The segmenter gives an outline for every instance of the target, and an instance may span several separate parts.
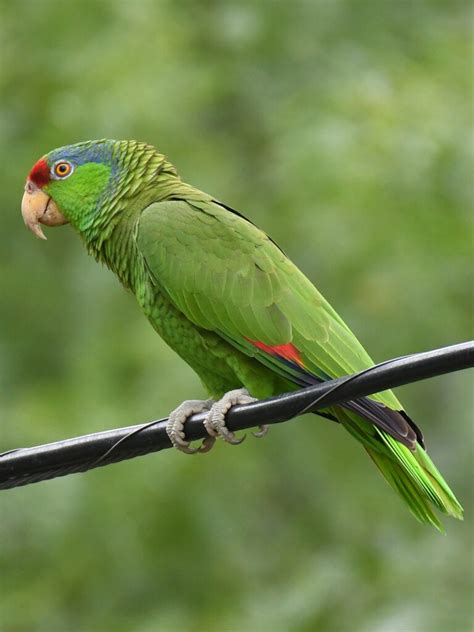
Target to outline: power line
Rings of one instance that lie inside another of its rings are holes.
[[[389,360],[357,374],[340,378],[282,395],[243,406],[235,406],[227,413],[226,422],[230,430],[235,431],[260,425],[281,423],[309,411],[314,411],[409,383],[465,369],[474,367],[474,340],[426,352]],[[172,447],[165,430],[167,418],[148,423],[100,432],[33,447],[16,449],[0,454],[0,489],[8,489],[74,473],[82,472]],[[203,424],[206,414],[201,413],[192,416],[186,423],[186,439],[193,440],[205,438],[207,434]]]

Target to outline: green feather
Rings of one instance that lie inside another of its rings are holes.
[[[212,242],[230,243],[229,235],[233,236],[235,256],[229,256],[225,249],[215,250],[200,258],[193,255],[201,235],[189,233],[177,242],[175,235],[182,217],[191,227],[194,213],[199,212],[195,204],[175,200],[150,206],[141,216],[138,237],[138,244],[157,283],[171,296],[177,307],[197,326],[216,330],[240,350],[262,359],[250,345],[244,346],[241,340],[247,338],[274,345],[292,341],[301,353],[306,368],[320,378],[335,377],[365,369],[374,364],[347,326],[305,277],[261,231],[245,220],[234,216],[211,200],[205,204],[207,233]],[[419,444],[413,452],[382,430],[376,429],[360,416],[336,408],[333,412],[341,422],[365,447],[385,478],[407,503],[417,518],[441,528],[441,524],[431,509],[431,505],[450,515],[460,518],[463,510]],[[402,410],[402,406],[390,390],[372,397],[393,410]],[[175,293],[179,285],[181,297],[191,296],[206,315],[204,319]],[[158,257],[148,254],[167,247],[168,240],[174,240],[176,247],[168,249],[169,257]],[[264,363],[274,371],[277,363],[267,356]],[[174,272],[175,260],[180,262],[180,275]],[[230,281],[229,285],[222,283],[223,270]],[[291,374],[280,369],[279,373],[291,380]],[[248,258],[242,263],[242,252]]]
[[[69,179],[50,183],[48,192],[81,235],[88,249],[98,260],[106,263],[133,292],[156,331],[193,367],[215,397],[244,384],[257,398],[294,389],[300,378],[299,368],[257,348],[249,342],[256,340],[267,345],[294,344],[308,373],[320,379],[335,378],[371,367],[374,363],[349,328],[313,285],[269,238],[264,232],[208,195],[181,181],[174,167],[151,146],[133,141],[91,141],[52,151],[46,158],[51,162],[64,157],[77,165]],[[443,528],[433,509],[462,519],[462,508],[422,447],[417,444],[410,449],[360,415],[337,405],[329,411],[363,445],[387,481],[404,500],[418,520]],[[369,397],[392,411],[402,411],[402,405],[390,390]]]

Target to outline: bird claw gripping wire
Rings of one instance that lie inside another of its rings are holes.
[[[250,396],[246,389],[242,388],[227,392],[220,400],[186,400],[170,414],[166,429],[171,442],[174,447],[188,454],[203,453],[208,452],[213,446],[217,437],[221,437],[225,441],[233,445],[238,445],[244,441],[245,435],[240,439],[236,437],[234,433],[227,428],[225,421],[226,414],[234,405],[251,403],[257,400]],[[208,411],[204,425],[209,436],[205,439],[199,448],[192,448],[185,438],[184,425],[188,417],[196,413]],[[268,426],[260,426],[260,430],[252,434],[258,438],[263,437],[268,430]]]
[[[218,435],[225,441],[233,445],[241,444],[245,439],[245,434],[242,438],[238,439],[233,432],[228,429],[225,422],[226,413],[235,405],[242,404],[248,404],[257,400],[250,396],[248,391],[244,388],[228,391],[221,399],[214,403],[210,410],[204,423],[204,425],[213,443]],[[206,438],[205,442],[209,441]]]
[[[185,439],[184,425],[188,418],[194,414],[202,412],[210,411],[215,400],[210,399],[208,400],[187,400],[182,403],[174,410],[170,413],[166,427],[166,431],[173,447],[187,454],[194,454],[200,451],[209,451],[199,448],[190,448],[190,442]],[[205,439],[201,447],[204,447]]]

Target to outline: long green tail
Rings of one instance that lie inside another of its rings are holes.
[[[444,532],[444,527],[434,511],[433,507],[448,515],[463,520],[463,509],[451,490],[423,448],[418,444],[414,452],[383,431],[370,425],[362,418],[350,412],[338,410],[337,412],[337,417],[350,433],[360,441],[389,484],[405,501],[413,514],[420,522],[434,525],[439,531]]]

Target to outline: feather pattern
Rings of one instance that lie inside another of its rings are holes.
[[[183,314],[198,327],[213,331],[240,351],[254,358],[290,383],[302,386],[367,369],[373,362],[352,332],[312,284],[270,239],[267,235],[244,218],[195,189],[194,194],[163,201],[146,208],[140,216],[137,244],[154,282]],[[408,504],[416,518],[442,528],[430,505],[459,518],[463,511],[451,491],[424,452],[421,432],[408,417],[394,394],[389,390],[325,411],[331,418],[335,417],[361,442],[386,479]]]
[[[89,253],[109,267],[134,294],[154,328],[179,355],[194,368],[213,396],[221,396],[225,391],[244,385],[259,398],[370,368],[374,363],[345,323],[314,286],[267,235],[239,213],[180,180],[174,166],[150,145],[134,141],[100,140],[55,149],[37,162],[29,177],[51,197],[82,238]],[[442,528],[433,508],[461,519],[463,510],[424,450],[421,432],[407,416],[395,395],[389,390],[323,411],[322,415],[338,421],[363,445],[389,484],[401,495],[417,518]],[[61,181],[48,177],[53,163],[64,158],[75,164],[71,177]]]

